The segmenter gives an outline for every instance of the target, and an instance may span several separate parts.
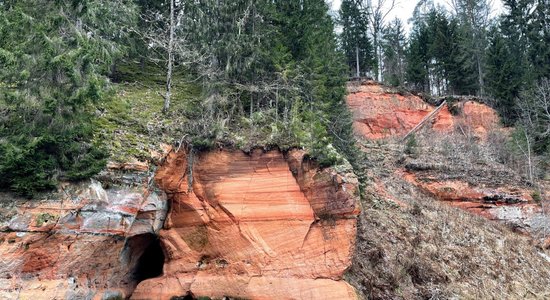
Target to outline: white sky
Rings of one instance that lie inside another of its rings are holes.
[[[418,2],[417,0],[396,0],[396,5],[392,12],[388,16],[385,21],[388,22],[392,20],[396,17],[400,18],[407,29],[408,30],[412,24],[409,24],[408,21],[412,16],[415,7]],[[503,6],[501,0],[493,0],[493,8],[495,16],[503,12]],[[332,2],[332,8],[334,11],[338,11],[341,4],[341,0],[327,0],[329,3]],[[436,5],[440,4],[449,8],[451,0],[435,0]],[[384,1],[389,5],[391,4],[391,0]],[[377,0],[373,0],[373,4],[377,2]]]

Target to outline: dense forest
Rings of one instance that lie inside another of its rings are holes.
[[[548,153],[550,145],[550,48],[550,2],[539,0],[504,0],[505,13],[497,18],[491,18],[489,0],[453,0],[453,11],[437,6],[431,0],[421,0],[415,8],[412,30],[408,36],[401,20],[385,20],[388,8],[379,1],[344,0],[337,17],[332,16],[329,5],[323,0],[155,0],[83,0],[0,0],[0,187],[26,196],[55,187],[59,180],[78,180],[91,177],[102,169],[110,156],[104,144],[109,137],[98,138],[94,128],[107,100],[112,101],[116,84],[131,78],[137,83],[147,81],[149,71],[163,76],[155,78],[164,118],[174,118],[179,81],[193,85],[198,93],[179,107],[177,117],[185,120],[174,140],[187,145],[192,151],[210,148],[220,144],[249,149],[256,146],[306,149],[322,165],[332,165],[344,158],[354,162],[355,153],[350,116],[344,101],[346,81],[353,77],[369,76],[385,83],[432,95],[475,95],[485,100],[500,112],[506,125],[517,125],[518,135],[538,154]]]
[[[393,86],[401,86],[426,95],[470,95],[479,97],[498,111],[505,125],[517,127],[517,134],[522,136],[523,142],[540,154],[548,153],[550,145],[549,83],[550,69],[550,6],[549,1],[527,0],[503,0],[504,11],[502,15],[493,18],[492,0],[452,0],[449,6],[436,5],[433,0],[422,0],[418,2],[413,14],[411,31],[408,35],[402,22],[398,19],[384,23],[384,18],[395,5],[395,1],[369,1],[343,0],[340,15],[342,27],[341,44],[352,75],[368,76]]]

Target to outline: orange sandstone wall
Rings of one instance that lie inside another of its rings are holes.
[[[95,181],[62,185],[59,191],[31,201],[0,193],[0,299],[106,299],[110,298],[161,299],[189,295],[217,297],[230,296],[251,299],[356,299],[355,290],[341,278],[350,265],[356,234],[356,218],[359,213],[358,181],[350,168],[318,170],[299,150],[284,155],[278,151],[256,151],[249,155],[239,151],[213,151],[188,157],[184,152],[169,154],[153,180],[146,168],[108,172]]]
[[[395,137],[402,137],[418,124],[426,116],[436,108],[427,103],[417,96],[410,94],[400,94],[389,88],[374,82],[350,82],[348,86],[347,103],[353,113],[354,129],[357,135],[372,140]],[[447,106],[443,108],[431,122],[432,129],[438,132],[449,132],[459,125],[464,130],[472,130],[475,135],[484,139],[490,130],[499,127],[499,119],[497,113],[491,108],[486,105],[472,101],[464,101],[457,104],[461,114],[452,116]]]
[[[356,233],[356,218],[359,212],[359,200],[357,188],[357,179],[353,173],[339,174],[332,169],[318,170],[305,159],[301,151],[292,151],[285,156],[277,151],[263,152],[259,150],[248,155],[240,151],[217,151],[191,156],[182,152],[170,154],[165,165],[158,171],[156,179],[161,188],[169,194],[171,207],[168,220],[159,235],[166,254],[166,260],[163,276],[140,282],[131,299],[168,299],[189,294],[221,298],[227,296],[251,299],[357,299],[354,289],[341,278],[351,263]],[[191,172],[189,159],[194,160]]]

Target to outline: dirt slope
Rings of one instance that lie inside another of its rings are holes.
[[[550,252],[535,246],[532,238],[517,233],[510,227],[447,205],[402,177],[398,170],[402,149],[387,145],[372,145],[368,152],[370,158],[367,162],[368,185],[363,211],[358,222],[358,239],[353,265],[347,277],[364,299],[548,299],[550,295]]]
[[[500,129],[486,106],[473,102],[465,102],[459,115],[451,115],[449,125],[441,131],[441,118],[436,118],[416,136],[416,143],[412,147],[400,138],[433,108],[413,96],[400,96],[393,91],[371,83],[363,86],[353,86],[347,103],[362,104],[358,107],[350,106],[356,118],[356,131],[364,157],[363,165],[366,182],[364,209],[358,221],[358,236],[354,262],[347,275],[347,280],[354,285],[363,299],[550,299],[550,252],[546,241],[550,220],[541,212],[541,205],[530,198],[534,187],[516,171],[500,164],[484,141]],[[381,115],[388,120],[399,120],[389,124],[391,130],[378,130],[376,124],[370,124],[364,116],[370,106],[374,110],[367,113],[372,116]],[[378,111],[377,107],[387,106],[389,101],[398,107],[392,111],[390,106]]]

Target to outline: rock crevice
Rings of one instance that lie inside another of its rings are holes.
[[[357,189],[357,179],[352,173],[340,174],[332,169],[320,170],[304,158],[304,152],[294,150],[284,155],[278,151],[265,152],[258,149],[247,155],[241,151],[220,150],[196,155],[191,172],[182,173],[188,162],[185,152],[171,153],[157,174],[156,181],[170,195],[171,209],[160,238],[167,250],[164,276],[142,281],[132,296],[133,299],[169,299],[173,296],[193,295],[215,297],[227,296],[254,299],[356,299],[354,289],[341,278],[351,263],[356,231],[356,217],[359,212],[359,199]],[[187,189],[186,182],[193,182],[192,189]],[[186,178],[192,174],[193,179]]]

